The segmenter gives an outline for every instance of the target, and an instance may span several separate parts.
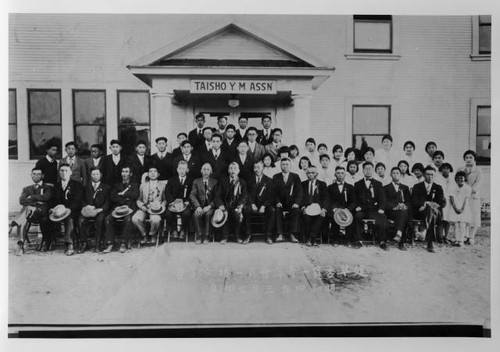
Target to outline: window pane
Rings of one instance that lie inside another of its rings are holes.
[[[60,123],[61,119],[60,104],[60,91],[29,91],[30,122],[31,123]]]
[[[354,22],[354,50],[376,50],[391,51],[391,24],[386,22]]]
[[[105,145],[106,141],[105,138],[105,134],[106,130],[105,126],[75,126],[75,142],[77,143],[79,150],[79,154],[82,156],[90,156],[90,149],[91,145],[96,144],[100,144]]]
[[[79,91],[74,93],[74,100],[75,122],[77,124],[105,124],[105,92],[95,92]]]
[[[482,25],[480,26],[479,27],[479,53],[491,53],[491,25]]]
[[[354,135],[353,138],[353,146],[358,149],[361,150],[365,150],[365,148],[369,146],[375,149],[376,150],[382,147],[381,140],[383,136],[383,134],[379,135],[372,135],[368,136],[364,135]]]
[[[478,136],[476,140],[476,146],[477,160],[480,161],[490,161],[491,157],[491,137],[489,136]]]
[[[17,123],[16,101],[16,91],[14,90],[9,90],[9,124],[16,123]]]
[[[9,125],[9,139],[8,143],[9,153],[9,158],[17,158],[17,126],[15,125]]]
[[[50,140],[50,142],[55,141],[58,145],[60,152],[61,150],[61,126],[50,126],[36,125],[31,127],[30,155],[32,159],[41,158],[46,154],[46,145]]]
[[[353,109],[353,134],[381,134],[381,135],[389,133],[389,116],[390,106],[355,106]]]
[[[140,123],[149,124],[149,92],[119,92],[119,123]]]
[[[477,134],[480,135],[491,135],[491,107],[478,107],[477,112]]]
[[[150,130],[149,126],[119,126],[119,139],[123,145],[122,153],[126,155],[130,155],[134,152],[136,143],[141,140],[146,141],[148,147],[150,144]]]
[[[491,15],[480,15],[479,18],[479,23],[482,24],[491,24]]]

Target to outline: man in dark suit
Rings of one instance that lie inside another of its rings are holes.
[[[188,137],[186,133],[184,132],[182,132],[177,135],[177,142],[179,146],[172,151],[172,159],[174,160],[178,157],[182,155],[182,152],[181,145],[183,141],[188,139]]]
[[[151,156],[150,160],[157,166],[159,174],[158,180],[166,183],[168,179],[169,179],[175,175],[175,172],[173,166],[173,159],[171,154],[166,152],[167,146],[167,137],[159,137],[155,140],[158,152]]]
[[[121,170],[122,166],[126,163],[126,159],[121,153],[122,149],[122,145],[120,141],[114,139],[111,140],[109,149],[111,150],[111,154],[104,157],[102,166],[103,176],[103,181],[105,184],[112,185],[121,182]]]
[[[204,141],[203,134],[203,130],[205,123],[205,115],[201,113],[200,113],[195,116],[195,118],[196,128],[195,128],[189,132],[188,139],[195,150],[198,150],[198,148]]]
[[[329,215],[332,225],[333,239],[334,243],[341,243],[340,227],[333,219],[333,215],[337,209],[346,209],[352,213],[354,213],[355,205],[355,191],[353,186],[345,182],[345,178],[346,172],[345,168],[341,166],[336,166],[335,173],[336,181],[327,187],[328,195],[328,201]],[[352,224],[346,227],[345,237],[345,244],[349,244],[350,242],[354,242],[354,222]]]
[[[114,184],[110,192],[110,196],[111,210],[124,205],[128,206],[132,211],[131,213],[120,218],[122,223],[122,235],[120,249],[120,253],[125,253],[127,249],[129,240],[133,230],[132,216],[137,209],[137,200],[139,196],[139,184],[132,182],[131,181],[132,172],[130,166],[124,165],[121,170],[122,182]],[[103,253],[108,253],[112,251],[113,245],[115,241],[115,233],[116,219],[110,214],[105,218],[106,230],[105,238],[107,246]]]
[[[282,137],[282,130],[279,128],[274,128],[272,132],[272,138],[273,138],[272,142],[267,144],[265,147],[265,151],[273,156],[273,160],[275,161],[279,160],[280,155],[279,154],[280,150],[283,146],[281,141]]]
[[[237,141],[239,141],[247,138],[246,134],[248,130],[247,125],[248,127],[248,119],[246,116],[242,116],[240,115],[238,119],[238,124],[239,126],[237,130],[236,129],[236,133],[235,137]]]
[[[238,154],[233,157],[232,161],[238,163],[240,170],[239,176],[244,179],[248,183],[249,179],[253,178],[254,174],[254,161],[252,157],[248,155],[248,142],[244,139],[240,141],[239,140],[237,148]]]
[[[283,242],[284,240],[283,224],[285,211],[289,212],[289,226],[290,240],[293,244],[298,242],[296,236],[298,234],[300,215],[300,205],[302,204],[303,194],[302,184],[301,183],[300,178],[297,174],[290,172],[291,168],[291,160],[287,158],[283,158],[280,162],[282,172],[273,176],[273,186],[275,194],[277,235],[276,242]]]
[[[211,127],[207,127],[203,128],[203,141],[199,143],[196,147],[196,149],[193,145],[193,153],[197,155],[201,158],[207,153],[211,151],[212,147],[211,146],[211,140],[213,133],[213,131]]]
[[[206,243],[210,230],[210,223],[215,207],[216,207],[215,202],[216,190],[218,185],[218,181],[211,177],[212,171],[212,166],[208,163],[206,163],[202,166],[201,171],[202,177],[196,179],[193,182],[190,199],[194,212],[194,220],[196,235],[196,244]]]
[[[227,118],[227,116],[218,116],[217,119],[217,127],[214,133],[219,133],[224,140],[226,137]]]
[[[100,242],[104,231],[105,219],[108,213],[110,206],[109,198],[110,186],[101,182],[102,175],[100,169],[94,167],[91,171],[91,178],[89,183],[84,188],[84,196],[82,206],[82,214],[85,208],[90,209],[92,214],[88,216],[81,214],[78,221],[81,238],[80,239],[81,245],[77,253],[82,253],[87,249],[88,245],[87,241],[88,237],[89,227],[92,226],[95,228],[95,252],[100,252]]]
[[[103,176],[103,181],[104,179],[104,169],[103,165],[104,159],[102,156],[103,152],[103,146],[100,144],[95,144],[91,146],[90,151],[90,158],[84,159],[85,169],[87,173],[87,174],[85,178],[86,184],[90,178],[90,174],[91,168],[96,167],[97,167],[102,170]]]
[[[177,167],[180,161],[183,160],[187,162],[188,166],[188,175],[194,179],[201,176],[200,168],[201,170],[201,160],[200,156],[192,154],[192,146],[190,140],[184,140],[181,145],[182,152],[183,154],[175,159],[173,164],[176,171]]]
[[[35,166],[37,169],[41,170],[44,175],[44,182],[52,186],[57,182],[58,178],[58,163],[56,159],[59,150],[58,143],[52,142],[48,142],[46,146],[46,152],[47,152],[46,156],[39,160],[38,161]]]
[[[73,140],[65,144],[65,150],[67,155],[61,159],[61,163],[65,163],[69,164],[72,170],[72,174],[71,178],[74,180],[79,182],[85,185],[87,180],[87,172],[84,161],[80,156],[76,155],[77,151],[77,145]]]
[[[176,214],[167,209],[165,213],[168,228],[170,228],[173,234],[172,238],[177,238],[184,239],[186,235],[188,226],[191,218],[191,210],[189,204],[189,198],[191,193],[193,178],[188,175],[188,165],[186,161],[181,160],[177,167],[177,172],[178,176],[175,176],[169,179],[165,189],[165,198],[168,206],[176,200],[180,199],[184,202],[185,210],[180,213],[182,225],[181,226],[180,237],[177,231],[177,225]]]
[[[226,154],[229,159],[233,159],[236,156],[237,152],[238,140],[235,138],[236,134],[236,129],[234,125],[230,124],[226,127],[225,137],[223,140],[221,148]]]
[[[259,131],[259,136],[257,140],[257,142],[258,142],[264,146],[268,145],[269,144],[273,141],[272,134],[272,130],[271,125],[272,121],[270,116],[266,115],[261,118],[261,122],[263,127],[263,129]]]
[[[398,246],[400,250],[406,250],[404,243],[408,241],[408,233],[407,229],[410,213],[410,209],[411,203],[409,187],[400,183],[401,172],[398,167],[393,167],[391,170],[391,174],[392,182],[384,187],[386,199],[386,213],[388,218],[394,221],[396,230],[396,235],[395,240],[399,243]]]
[[[24,254],[24,242],[27,236],[27,225],[28,221],[31,221],[39,223],[42,234],[42,241],[47,242],[47,238],[51,229],[50,223],[48,217],[49,202],[52,195],[52,187],[43,182],[44,176],[42,170],[35,167],[31,172],[31,177],[34,184],[23,188],[19,201],[22,206],[23,206],[21,210],[11,223],[11,226],[17,226],[20,238],[18,242],[19,249],[17,254],[20,255]]]
[[[221,149],[222,142],[222,138],[220,134],[214,134],[211,141],[212,149],[210,152],[206,153],[202,159],[202,163],[210,163],[212,167],[213,171],[212,177],[217,178],[220,182],[220,179],[228,174],[228,169],[229,159],[227,153]]]
[[[246,135],[248,139],[248,144],[249,148],[248,153],[256,163],[261,160],[266,152],[264,146],[257,142],[258,130],[254,127],[248,127]]]
[[[435,228],[441,220],[442,216],[442,210],[446,204],[446,200],[441,186],[433,182],[435,170],[432,166],[425,167],[424,182],[417,183],[413,188],[411,197],[411,201],[414,213],[418,218],[425,221],[427,249],[431,253],[435,252],[433,243],[436,239],[436,230]]]
[[[69,165],[62,163],[59,167],[59,173],[60,179],[54,186],[53,197],[51,201],[52,208],[49,211],[49,215],[57,205],[63,205],[71,210],[71,214],[63,220],[65,232],[64,236],[65,246],[66,244],[65,254],[70,256],[74,254],[74,242],[76,241],[75,230],[75,224],[77,224],[79,214],[81,209],[83,197],[83,185],[75,180],[70,179],[71,175],[71,169]],[[52,241],[53,230],[50,234],[47,238],[46,247],[49,248]]]
[[[387,250],[386,237],[387,220],[385,214],[385,194],[382,183],[372,178],[374,166],[372,162],[365,162],[363,165],[363,171],[364,177],[354,184],[356,199],[356,205],[354,219],[357,231],[356,233],[357,239],[356,247],[362,246],[363,223],[363,219],[375,219],[375,230],[378,235],[380,246],[383,250]]]
[[[317,246],[318,244],[318,236],[325,217],[327,212],[327,188],[326,183],[317,179],[318,172],[316,166],[312,166],[307,169],[306,173],[309,180],[302,182],[303,196],[301,207],[304,221],[304,231],[307,239],[306,243],[307,247],[312,245]],[[307,207],[313,204],[318,204],[321,211],[319,215],[308,215],[306,211]]]
[[[248,192],[248,201],[243,211],[244,225],[247,233],[252,234],[251,223],[251,214],[264,214],[265,230],[265,239],[268,244],[273,244],[272,236],[274,228],[275,216],[275,210],[273,206],[275,198],[272,179],[263,174],[264,166],[261,160],[254,164],[254,176],[250,176],[247,180]],[[250,239],[249,237],[247,244],[250,240]]]
[[[133,182],[142,183],[143,175],[148,172],[151,162],[150,157],[146,154],[147,146],[145,141],[138,141],[135,150],[137,151],[128,158],[128,163],[131,167],[133,176]]]

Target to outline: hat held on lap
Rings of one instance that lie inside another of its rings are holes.
[[[53,208],[53,209],[50,215],[49,214],[49,218],[51,221],[58,222],[64,220],[65,218],[71,214],[71,209],[65,207],[64,205],[60,204]]]
[[[346,227],[352,224],[353,220],[353,216],[351,212],[347,209],[342,209],[338,208],[334,213],[334,219],[335,223],[341,227]]]
[[[213,227],[218,228],[222,227],[224,225],[228,218],[228,212],[220,209],[216,209],[212,218],[211,222]]]
[[[156,200],[151,203],[148,209],[148,213],[152,215],[158,215],[162,214],[165,210],[166,209],[164,205],[160,202]]]
[[[134,211],[126,205],[122,205],[117,207],[113,210],[111,215],[115,218],[121,218],[131,214]]]

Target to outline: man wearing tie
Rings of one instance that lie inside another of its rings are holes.
[[[329,216],[331,218],[333,237],[334,243],[341,243],[340,231],[340,227],[333,219],[333,215],[337,209],[347,209],[349,212],[354,213],[355,205],[355,193],[354,186],[345,182],[346,171],[344,167],[338,165],[335,170],[335,176],[336,180],[330,185],[328,186]],[[354,222],[346,228],[345,236],[346,234],[345,243],[348,244],[355,241],[354,230]]]
[[[266,115],[261,118],[261,122],[263,127],[263,129],[259,131],[259,136],[257,140],[257,142],[265,146],[271,143],[273,139],[272,138],[271,117],[267,115]]]
[[[202,132],[203,140],[203,141],[199,143],[196,147],[193,146],[194,153],[198,155],[201,158],[205,154],[209,152],[212,148],[211,144],[211,140],[213,133],[213,131],[211,127],[205,127]]]
[[[111,140],[109,149],[111,150],[111,154],[104,157],[102,168],[103,174],[103,182],[109,185],[113,185],[121,181],[121,169],[125,162],[125,157],[121,153],[122,149],[122,145],[120,141],[115,139]]]
[[[289,212],[289,226],[290,240],[293,244],[298,242],[296,236],[298,232],[300,216],[300,205],[302,204],[303,190],[300,178],[297,174],[290,172],[291,168],[291,160],[287,158],[283,158],[280,162],[280,165],[282,172],[273,176],[273,186],[275,193],[277,235],[276,242],[284,242],[284,237],[283,224],[285,211]]]
[[[205,124],[205,115],[201,113],[200,113],[195,116],[195,118],[196,128],[189,132],[188,137],[188,139],[195,150],[197,150],[199,146],[203,143],[204,140],[203,135],[203,128]]]
[[[385,212],[385,193],[382,184],[378,181],[372,178],[374,166],[372,162],[367,161],[363,165],[363,175],[365,176],[354,185],[356,197],[356,205],[354,217],[356,224],[357,231],[356,233],[357,247],[361,247],[362,245],[363,224],[362,219],[375,219],[375,230],[378,235],[381,250],[387,250],[386,239],[386,226],[387,228]]]
[[[133,176],[133,181],[137,183],[142,183],[143,175],[148,172],[149,167],[151,162],[149,157],[150,156],[146,155],[147,146],[145,141],[139,141],[135,147],[136,152],[128,158],[128,163],[131,167]]]
[[[265,151],[265,147],[259,143],[257,142],[258,132],[256,128],[254,127],[249,127],[247,130],[248,145],[249,147],[248,153],[256,163],[261,160],[266,152]]]
[[[398,246],[402,251],[406,250],[404,243],[408,240],[407,235],[408,233],[407,228],[409,219],[411,202],[409,187],[400,183],[401,170],[397,167],[393,167],[391,170],[391,174],[392,182],[384,187],[386,199],[386,213],[388,218],[394,221],[396,230],[396,235],[395,240],[399,243]]]
[[[235,157],[237,153],[238,140],[235,138],[236,134],[236,129],[234,125],[233,124],[229,124],[226,128],[225,137],[223,140],[222,144],[221,149],[224,150],[228,158],[231,159]]]
[[[211,151],[205,154],[204,158],[202,160],[203,163],[210,163],[212,167],[213,172],[212,176],[217,179],[220,180],[222,177],[227,176],[228,170],[228,165],[229,159],[227,153],[221,149],[222,141],[222,136],[216,133],[212,137],[211,143],[212,147]]]
[[[265,147],[265,151],[273,156],[273,161],[277,161],[280,157],[279,152],[282,146],[282,141],[281,143],[282,135],[282,130],[279,128],[275,128],[272,132],[272,142],[266,145]]]
[[[327,212],[327,188],[326,183],[317,179],[318,172],[316,166],[310,166],[306,172],[308,179],[302,183],[303,192],[304,194],[301,208],[304,221],[304,230],[307,240],[305,245],[309,246],[313,245],[318,247],[318,235]],[[313,204],[318,204],[321,210],[320,215],[308,215],[306,212],[306,208]]]
[[[239,126],[236,132],[236,136],[235,137],[237,141],[240,141],[247,138],[246,135],[246,134],[248,130],[247,125],[248,127],[248,118],[240,115],[238,119],[238,124]]]
[[[191,210],[189,204],[189,199],[193,182],[193,178],[188,175],[188,166],[187,162],[181,160],[177,167],[177,172],[178,176],[175,176],[169,179],[165,189],[165,198],[168,205],[179,199],[183,201],[186,207],[185,210],[180,213],[182,222],[180,236],[177,231],[177,225],[176,214],[167,209],[165,214],[168,228],[173,229],[173,238],[177,238],[184,239],[186,235],[191,215]]]
[[[232,160],[239,164],[240,171],[239,176],[244,179],[247,183],[254,175],[254,161],[252,157],[248,153],[248,142],[243,139],[236,143],[238,143],[237,149],[238,153]]]
[[[166,151],[167,147],[167,138],[162,136],[163,137],[159,137],[155,140],[158,151],[157,153],[151,156],[151,162],[155,164],[158,168],[159,174],[159,181],[164,183],[168,182],[166,181],[175,175],[173,167],[172,155]]]
[[[245,229],[248,229],[248,233],[252,234],[251,223],[251,214],[264,214],[265,230],[265,239],[268,244],[273,244],[272,236],[274,228],[275,216],[275,210],[273,206],[274,198],[275,199],[272,179],[263,174],[264,166],[262,161],[259,161],[254,164],[254,172],[255,176],[251,176],[248,180],[248,202],[244,209],[244,217]]]
[[[104,175],[103,164],[104,158],[102,157],[103,149],[102,145],[100,144],[93,144],[90,149],[90,158],[84,159],[85,169],[87,173],[85,179],[87,183],[90,178],[90,171],[92,167],[97,167],[102,170],[103,176],[103,181],[104,179]]]
[[[193,178],[197,178],[201,176],[200,170],[201,166],[201,157],[192,153],[193,148],[191,142],[188,140],[184,140],[181,144],[182,155],[176,158],[173,164],[176,171],[177,167],[180,161],[185,161],[188,166],[188,174]]]
[[[196,244],[207,243],[210,230],[210,221],[215,209],[215,191],[219,182],[211,177],[212,171],[212,166],[208,163],[206,163],[202,166],[201,171],[202,177],[195,180],[193,182],[192,188],[190,196],[190,200],[194,210],[194,220],[196,235]]]
[[[83,159],[76,155],[77,150],[77,146],[75,142],[71,141],[65,144],[65,150],[68,156],[62,158],[61,162],[69,164],[72,171],[71,178],[76,181],[81,182],[84,186],[86,183],[86,179],[87,173]]]
[[[442,210],[446,204],[446,201],[443,190],[441,186],[433,182],[435,171],[435,169],[430,165],[425,168],[424,178],[424,182],[417,183],[413,188],[411,199],[412,206],[417,217],[425,222],[426,233],[427,249],[431,254],[435,252],[433,242],[436,240],[435,235],[436,227],[442,219]]]

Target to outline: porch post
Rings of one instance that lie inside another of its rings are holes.
[[[300,148],[302,148],[307,138],[310,137],[310,125],[311,121],[310,116],[310,102],[312,95],[308,94],[292,94],[293,103],[294,109],[294,124],[295,130],[294,141],[296,145]]]
[[[168,140],[167,150],[172,151],[173,140],[172,125],[173,127],[172,108],[172,100],[175,98],[173,93],[151,91],[152,103],[152,110],[151,133],[151,153],[155,153],[155,139],[161,136],[165,136]]]

